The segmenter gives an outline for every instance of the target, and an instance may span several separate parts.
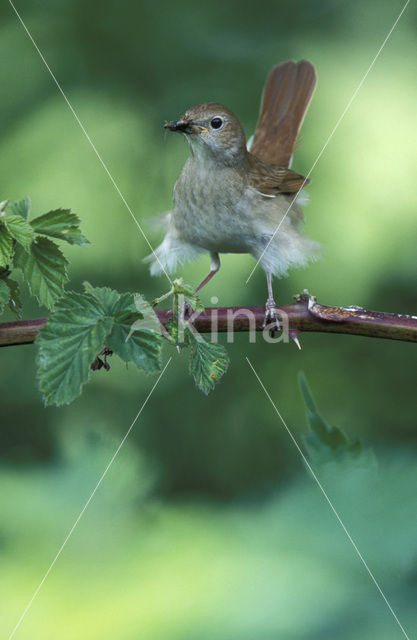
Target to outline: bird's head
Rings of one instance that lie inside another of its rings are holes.
[[[190,145],[193,154],[204,159],[213,159],[220,163],[228,165],[238,164],[243,161],[246,153],[246,144],[244,131],[234,113],[219,103],[203,103],[190,108],[179,120],[168,122],[164,125],[165,129],[176,132],[184,133]]]

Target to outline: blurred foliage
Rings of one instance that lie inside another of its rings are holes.
[[[304,474],[264,502],[238,503],[226,509],[217,503],[191,501],[171,504],[150,499],[154,475],[128,443],[120,453],[38,595],[16,636],[24,640],[56,638],[58,628],[60,640],[109,638],[163,640],[253,639],[364,640],[401,638],[401,632],[342,529],[315,484]],[[91,492],[119,441],[98,433],[88,441],[72,437],[62,466],[25,471],[5,470],[0,474],[0,483],[8,489],[0,494],[2,555],[0,561],[2,584],[7,586],[7,596],[0,600],[1,635],[7,637]],[[416,466],[409,454],[398,450],[387,456],[381,454],[379,468],[346,464],[324,467],[319,478],[411,638],[417,633],[416,606],[417,526],[408,506],[415,500]],[[16,504],[25,504],[26,508],[16,512]],[[30,531],[30,554],[27,548]]]
[[[304,374],[300,371],[299,378],[299,385],[306,408],[306,414],[309,430],[304,436],[304,440],[308,454],[313,463],[320,464],[346,458],[369,464],[369,460],[365,453],[362,443],[359,439],[350,440],[342,430],[336,426],[329,426],[319,412]]]
[[[231,360],[228,374],[208,398],[195,391],[182,353],[174,359],[129,437],[130,445],[109,475],[20,630],[20,638],[61,637],[204,640],[208,638],[363,639],[400,637],[400,632],[315,486],[295,478],[302,468],[297,454],[250,372],[244,356],[249,355],[298,441],[306,428],[296,375],[303,369],[323,413],[353,440],[359,437],[379,453],[380,470],[334,467],[328,489],[359,547],[385,588],[395,610],[412,636],[416,579],[416,535],[411,529],[415,504],[415,475],[411,456],[416,444],[415,345],[350,336],[301,334],[302,352],[291,345],[249,344],[246,335],[236,335],[227,347]],[[22,0],[17,7],[131,208],[155,246],[161,236],[143,221],[171,207],[171,190],[188,150],[177,137],[165,137],[161,125],[193,104],[207,100],[221,101],[237,113],[248,135],[254,130],[263,81],[272,64],[287,59],[311,58],[318,70],[319,82],[300,137],[293,167],[300,173],[309,170],[404,3],[333,0],[252,3],[247,0],[196,2],[35,1]],[[307,287],[321,302],[416,314],[417,301],[415,192],[413,188],[417,149],[411,139],[416,100],[414,57],[416,6],[411,3],[312,174],[305,232],[324,244],[323,260],[275,284],[278,300],[290,303],[293,294]],[[149,392],[153,381],[115,363],[111,377],[101,371],[73,406],[42,409],[35,378],[34,347],[24,346],[1,350],[1,457],[6,468],[0,478],[2,509],[2,573],[8,594],[2,601],[5,635],[14,625],[104,467]],[[168,288],[164,278],[152,279],[141,261],[149,249],[8,3],[0,5],[2,191],[10,194],[31,193],[34,216],[64,202],[78,213],[91,244],[87,249],[64,248],[74,289],[87,279],[94,285],[141,292],[151,300]],[[266,291],[261,269],[244,285],[254,261],[248,256],[225,256],[219,273],[202,292],[206,305],[214,295],[221,305],[263,304]],[[180,273],[189,284],[201,281],[209,262],[203,258]],[[40,315],[36,305],[25,299],[25,317]],[[102,462],[97,439],[111,442]],[[136,468],[141,462],[151,470],[152,482]],[[84,439],[93,439],[83,458]]]

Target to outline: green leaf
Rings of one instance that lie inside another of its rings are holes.
[[[2,283],[4,283],[8,290],[8,297],[7,302],[10,310],[15,313],[18,318],[20,319],[22,315],[22,303],[20,297],[19,283],[9,277],[10,273],[10,269],[5,269],[0,267],[0,286],[4,289]]]
[[[172,318],[165,323],[165,328],[166,332],[165,335],[166,339],[171,343],[175,345],[179,345],[178,338],[179,334],[178,319]]]
[[[136,293],[133,294],[135,308],[141,315],[142,317],[139,328],[151,330],[159,333],[163,332],[163,327],[160,322],[157,315],[154,310],[151,304],[145,299],[143,295]]]
[[[120,297],[120,295],[117,291],[112,289],[108,287],[93,287],[89,282],[85,281],[83,284],[85,292],[89,295],[95,298],[102,308],[105,314],[112,315],[112,311],[113,307]]]
[[[4,280],[0,280],[0,313],[3,313],[4,305],[8,303],[10,296],[10,290],[5,281]]]
[[[228,354],[222,345],[207,342],[201,335],[189,330],[187,332],[190,339],[191,350],[189,367],[198,388],[207,395],[219,381],[228,368],[229,362]]]
[[[143,297],[138,304],[132,293],[121,294],[107,287],[95,288],[84,282],[85,294],[71,292],[67,293],[57,302],[54,310],[45,326],[41,331],[37,340],[39,345],[38,374],[40,385],[46,404],[60,405],[70,402],[81,393],[82,386],[88,381],[90,374],[90,365],[105,346],[111,349],[125,361],[131,361],[147,372],[154,372],[161,368],[161,349],[162,337],[159,333],[148,328],[135,328],[129,338],[133,324],[142,318],[146,323]],[[142,308],[139,312],[136,303]]]
[[[314,462],[320,463],[344,457],[358,458],[363,452],[363,448],[361,442],[356,439],[351,442],[341,429],[335,426],[329,426],[317,409],[314,399],[308,385],[304,374],[300,372],[299,377],[300,388],[306,408],[306,418],[311,432],[304,435],[304,440],[309,454]]]
[[[20,290],[19,283],[13,279],[9,278],[6,278],[5,281],[10,290],[10,298],[8,304],[10,310],[20,319],[22,316],[23,305],[20,296]]]
[[[12,251],[13,247],[13,239],[5,225],[0,221],[0,266],[6,266],[10,261]]]
[[[174,295],[183,295],[189,302],[194,310],[199,310],[203,311],[205,309],[204,305],[199,297],[194,293],[194,289],[189,285],[184,284],[182,278],[174,280],[173,285],[173,291]]]
[[[85,290],[102,304],[104,312],[114,319],[113,329],[106,342],[107,346],[126,362],[131,361],[139,368],[148,373],[152,373],[161,370],[161,352],[163,340],[159,328],[159,324],[156,314],[142,296],[135,296],[130,293],[119,294],[115,291],[106,287],[100,288],[94,288],[88,283],[84,283]]]
[[[69,403],[80,395],[83,386],[88,380],[90,376],[90,366],[97,355],[103,348],[107,335],[112,331],[113,319],[105,315],[102,305],[93,296],[72,292],[68,292],[57,304],[47,323],[40,332],[36,342],[39,346],[38,363],[38,375],[40,387],[46,404],[60,405]]]
[[[77,215],[68,209],[57,209],[40,216],[31,221],[31,225],[36,232],[45,235],[50,236],[64,240],[71,244],[84,245],[89,243],[87,239],[83,236],[79,227],[81,221]]]
[[[12,214],[21,216],[23,219],[27,220],[30,210],[30,199],[27,195],[26,197],[19,201],[9,202],[7,206],[8,211]]]
[[[29,223],[25,219],[19,215],[8,215],[5,219],[5,224],[8,230],[11,235],[24,249],[28,250],[32,241],[33,237],[33,230]]]
[[[107,343],[108,347],[114,351],[121,358],[126,362],[131,361],[139,368],[148,373],[159,371],[161,368],[161,352],[163,339],[161,333],[147,328],[148,319],[136,310],[133,295],[129,293],[120,295],[120,300],[115,304],[113,309],[114,319],[114,324],[112,332],[108,338]],[[145,325],[141,328],[142,321]]]
[[[62,296],[64,284],[68,279],[66,268],[68,262],[56,244],[50,240],[46,238],[39,237],[31,244],[30,251],[26,252],[19,244],[16,248],[14,266],[21,269],[25,278],[28,283],[31,293],[37,297],[40,303],[51,309],[58,298]]]

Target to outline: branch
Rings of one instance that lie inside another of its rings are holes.
[[[417,342],[417,316],[413,316],[371,311],[352,306],[347,308],[320,305],[310,298],[310,302],[301,300],[293,304],[277,307],[281,314],[288,317],[290,335],[294,337],[301,332],[317,332],[350,334],[413,342]],[[249,307],[215,307],[207,308],[202,312],[194,314],[193,326],[199,333],[209,333],[216,330],[221,333],[230,330],[234,332],[249,332],[251,321],[257,331],[262,331],[265,309],[262,305]],[[34,342],[40,329],[47,322],[46,317],[38,319],[0,323],[0,346],[20,345]],[[173,315],[170,309],[155,310],[163,326]]]

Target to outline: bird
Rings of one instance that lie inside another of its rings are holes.
[[[303,218],[300,203],[304,197],[301,191],[310,181],[290,168],[296,138],[316,84],[316,74],[313,64],[307,60],[295,61],[290,60],[274,66],[268,74],[262,96],[259,115],[252,141],[247,145],[244,131],[236,115],[228,108],[218,102],[205,102],[189,108],[178,120],[165,122],[164,126],[166,130],[183,134],[189,144],[189,155],[174,186],[173,193],[173,208],[164,214],[165,233],[162,243],[145,260],[151,263],[151,274],[172,273],[184,262],[198,259],[201,253],[210,254],[210,272],[194,290],[198,293],[220,269],[220,253],[250,253],[266,272],[268,296],[265,306],[264,326],[280,330],[279,315],[272,288],[272,276],[286,277],[289,268],[303,266],[318,257],[320,244],[305,236],[302,230]]]

